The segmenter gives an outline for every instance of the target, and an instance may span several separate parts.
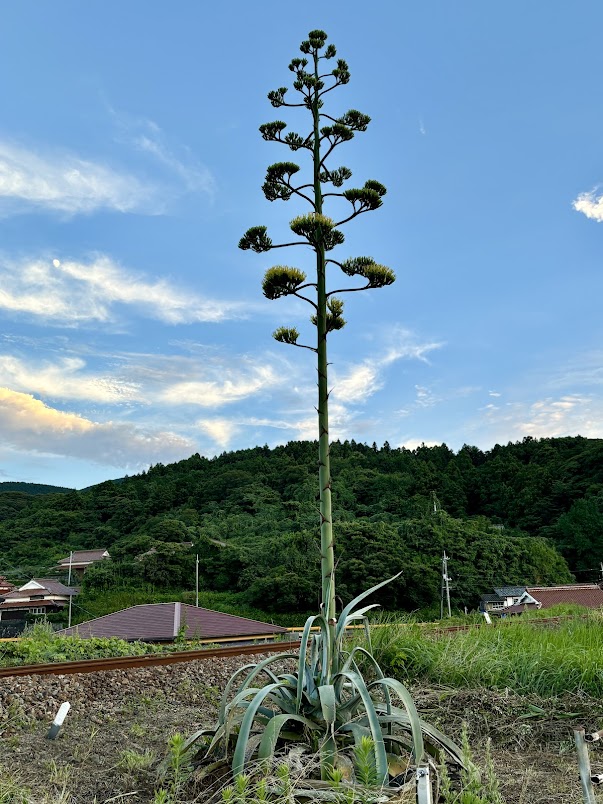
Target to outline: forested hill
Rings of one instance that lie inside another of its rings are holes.
[[[43,484],[10,481],[0,482],[0,493],[9,491],[35,495],[59,493],[64,493],[74,490],[69,488]]]
[[[455,454],[445,446],[421,447],[413,451],[345,442],[332,444],[333,498],[339,568],[339,593],[344,598],[402,569],[405,576],[380,596],[383,603],[405,609],[431,605],[439,594],[439,558],[444,547],[450,556],[456,604],[475,605],[476,597],[492,585],[503,583],[572,581],[562,554],[579,580],[592,580],[603,557],[603,441],[578,437],[521,441],[484,452],[468,445]],[[0,572],[28,574],[46,569],[71,549],[108,547],[116,563],[99,571],[98,584],[125,577],[190,589],[195,551],[200,552],[203,586],[207,589],[243,591],[249,603],[288,610],[314,609],[318,569],[316,443],[293,442],[274,449],[263,447],[227,453],[210,460],[197,455],[170,466],[157,465],[141,475],[99,485],[84,491],[27,498],[27,504],[0,522]],[[181,546],[193,541],[193,549]]]

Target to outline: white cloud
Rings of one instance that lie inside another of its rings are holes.
[[[599,222],[603,222],[603,195],[596,195],[596,190],[594,190],[580,194],[572,203],[573,208],[577,211],[582,213],[588,218]]]
[[[603,401],[593,396],[576,394],[568,394],[558,397],[548,397],[531,402],[518,402],[508,403],[500,407],[492,405],[485,406],[483,417],[470,424],[468,428],[473,434],[471,439],[480,445],[489,448],[492,444],[520,440],[527,436],[539,438],[579,435],[591,438],[603,438]]]
[[[343,400],[347,403],[359,403],[364,401],[374,393],[383,387],[383,382],[379,375],[379,365],[367,362],[353,368],[340,379],[336,379],[334,394],[338,399]]]
[[[385,339],[385,345],[375,345],[376,357],[368,358],[358,365],[352,366],[345,372],[334,371],[333,396],[343,404],[357,404],[362,403],[383,387],[385,382],[383,375],[384,370],[391,365],[401,359],[413,359],[428,363],[427,355],[431,352],[442,347],[442,342],[431,341],[421,342],[414,333],[401,327],[394,327],[387,335]]]
[[[106,322],[115,319],[115,305],[126,305],[136,308],[149,317],[171,324],[182,324],[202,321],[217,322],[236,316],[242,307],[238,303],[207,299],[185,289],[180,289],[165,279],[152,280],[123,268],[106,256],[100,255],[86,263],[71,260],[47,259],[29,260],[18,263],[6,260],[0,262],[0,309],[29,314],[51,321],[72,326],[85,322]]]
[[[65,357],[54,363],[47,361],[33,361],[29,363],[10,355],[0,355],[0,385],[19,391],[57,399],[68,399],[107,403],[115,403],[140,399],[140,387],[123,379],[108,375],[104,376],[85,373],[86,364],[84,360],[78,357]]]
[[[158,212],[159,195],[155,187],[143,183],[133,176],[115,171],[108,167],[68,153],[37,153],[5,142],[0,142],[0,213],[9,214],[33,207],[55,210],[67,214],[88,213],[101,209],[109,209],[121,212]]]
[[[240,429],[239,425],[234,421],[224,418],[214,418],[210,419],[201,419],[196,422],[196,426],[208,435],[221,448],[226,449],[231,442],[234,435],[238,433]]]
[[[416,406],[419,408],[430,408],[437,404],[441,399],[433,393],[429,388],[415,384],[416,398]]]
[[[416,438],[408,438],[398,445],[401,448],[405,448],[409,450],[414,450],[422,446],[430,447],[439,446],[444,442],[438,441],[433,441]]]
[[[248,372],[233,371],[225,367],[219,372],[219,378],[208,380],[175,382],[160,393],[159,398],[162,402],[174,405],[191,404],[203,407],[218,407],[239,401],[267,390],[280,384],[281,379],[271,366],[264,365],[250,366]]]
[[[97,423],[78,415],[57,410],[46,405],[32,396],[0,387],[0,439],[3,444],[22,451],[78,458],[125,469],[140,469],[159,460],[163,462],[176,460],[186,457],[196,450],[193,442],[174,433],[143,429],[127,423]]]
[[[168,142],[168,137],[156,122],[147,118],[134,116],[117,110],[109,105],[109,111],[120,132],[119,141],[128,144],[157,161],[175,177],[187,192],[202,192],[212,197],[216,188],[216,182],[210,170],[199,162],[188,147]]]

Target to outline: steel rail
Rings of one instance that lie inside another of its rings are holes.
[[[220,648],[185,651],[161,654],[151,654],[115,657],[43,664],[0,667],[0,678],[35,675],[64,675],[159,666],[215,658],[225,658],[264,653],[287,652],[299,649],[299,641],[244,645],[237,645]]]
[[[0,678],[31,675],[49,675],[76,674],[112,670],[151,667],[212,658],[225,658],[265,653],[284,652],[299,649],[299,641],[268,643],[258,643],[250,645],[233,645],[226,647],[176,652],[163,654],[151,654],[105,658],[43,664],[0,667]],[[460,625],[429,627],[424,629],[424,634],[437,636],[487,627],[482,623],[473,623]],[[529,621],[533,625],[554,625],[566,620],[583,619],[585,615],[577,617],[563,615],[549,618],[539,618]],[[288,629],[293,632],[299,629]]]

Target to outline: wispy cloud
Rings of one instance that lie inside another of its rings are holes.
[[[122,212],[134,212],[155,213],[159,211],[160,195],[155,187],[140,181],[135,176],[119,172],[103,164],[84,159],[74,154],[63,152],[36,152],[0,140],[0,215],[7,215],[35,208],[54,210],[65,214],[88,213],[98,210],[106,209]]]
[[[195,448],[194,442],[174,433],[137,427],[128,423],[97,423],[78,415],[53,408],[29,395],[0,387],[0,438],[3,444],[25,451],[79,458],[106,465],[138,470],[158,460],[171,461],[187,457]]]
[[[219,377],[206,380],[175,382],[160,393],[159,398],[161,402],[173,405],[195,405],[208,408],[217,408],[232,403],[237,402],[279,385],[282,379],[271,366],[261,365],[251,366],[245,373],[238,369],[233,370],[223,366]]]
[[[73,326],[86,322],[107,322],[115,320],[117,305],[127,305],[154,319],[170,324],[182,324],[202,321],[217,322],[238,316],[242,308],[241,304],[204,298],[195,293],[176,286],[165,279],[151,279],[123,268],[107,256],[99,255],[88,262],[53,259],[37,259],[18,262],[7,260],[0,261],[0,309],[33,315],[49,322]]]
[[[213,198],[216,188],[216,182],[209,168],[201,163],[187,146],[171,142],[169,137],[156,122],[148,118],[130,115],[109,106],[111,115],[119,131],[119,141],[134,147],[138,151],[149,156],[166,169],[180,184],[188,192],[202,192]]]
[[[588,218],[599,222],[603,222],[603,195],[597,195],[597,188],[590,191],[580,194],[572,203],[573,208],[577,211],[582,213]]]
[[[383,387],[385,382],[384,371],[392,364],[403,359],[418,360],[428,364],[428,355],[443,346],[443,342],[435,341],[421,341],[416,334],[402,327],[396,327],[386,335],[385,343],[375,346],[376,357],[365,359],[361,364],[349,367],[347,372],[334,372],[334,381],[333,394],[336,399],[343,404],[358,404],[364,402]]]
[[[581,394],[568,394],[557,397],[547,397],[530,402],[510,402],[500,406],[488,405],[482,409],[484,415],[466,425],[465,432],[472,433],[472,441],[487,448],[493,444],[519,440],[527,436],[542,438],[578,435],[593,438],[603,437],[603,402],[597,397]]]

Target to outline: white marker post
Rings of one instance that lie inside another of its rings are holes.
[[[49,739],[54,740],[58,734],[60,729],[71,706],[69,702],[62,703],[54,720],[46,736]]]

